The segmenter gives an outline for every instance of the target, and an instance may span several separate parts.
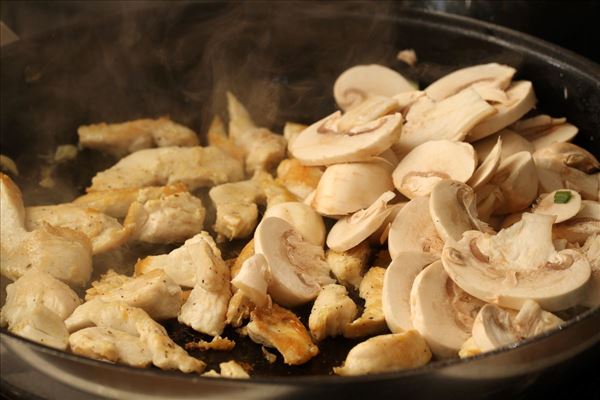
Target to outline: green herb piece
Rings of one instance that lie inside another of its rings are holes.
[[[559,204],[563,204],[568,203],[572,196],[570,191],[557,191],[554,195],[554,203]]]

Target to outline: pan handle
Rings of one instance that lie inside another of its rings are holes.
[[[7,26],[1,21],[0,22],[0,47],[2,47],[9,44],[19,40],[19,37]]]

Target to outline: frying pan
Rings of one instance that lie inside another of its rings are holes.
[[[503,28],[457,16],[397,8],[392,4],[336,4],[304,2],[300,3],[194,3],[154,9],[67,27],[2,48],[0,135],[3,153],[12,157],[22,170],[18,182],[28,205],[69,201],[87,186],[93,173],[114,163],[112,158],[84,150],[74,163],[59,166],[55,172],[57,184],[52,190],[38,187],[40,162],[60,144],[77,143],[76,128],[81,124],[101,121],[114,122],[164,114],[203,133],[213,113],[223,111],[225,90],[234,91],[261,125],[280,128],[285,121],[312,122],[333,110],[332,84],[341,71],[355,64],[377,63],[393,66],[422,86],[457,68],[480,63],[499,62],[517,67],[517,79],[529,79],[534,83],[541,110],[554,116],[565,116],[581,129],[576,142],[598,155],[600,135],[600,67],[568,51]],[[600,310],[588,310],[571,319],[562,329],[472,359],[437,361],[417,370],[350,378],[323,375],[343,360],[352,342],[337,339],[323,344],[323,356],[292,370],[279,363],[269,366],[256,363],[252,381],[207,378],[151,369],[143,370],[109,364],[50,349],[1,331],[2,344],[13,354],[54,379],[90,393],[117,398],[271,397],[280,398],[340,396],[359,399],[376,393],[383,396],[448,397],[517,393],[536,380],[546,368],[566,362],[600,341]],[[394,61],[397,50],[413,47],[421,60],[414,69]],[[197,335],[169,321],[166,327],[180,344]],[[241,338],[234,356],[257,360],[256,346],[246,346]],[[202,355],[211,364],[228,355]]]

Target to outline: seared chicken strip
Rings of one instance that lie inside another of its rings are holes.
[[[1,273],[12,280],[19,279],[29,268],[44,271],[68,284],[83,286],[88,282],[92,269],[92,246],[88,237],[81,233],[67,228],[53,227],[47,224],[43,224],[40,229],[30,232],[25,229],[25,212],[20,191],[8,176],[0,173],[0,203],[1,217],[0,226],[2,233],[2,239],[0,243],[0,265]]]
[[[138,336],[116,329],[101,327],[90,327],[75,332],[69,336],[69,347],[73,353],[87,357],[115,363],[120,363],[136,367],[148,367],[152,362],[152,354],[146,349],[144,344]]]
[[[249,375],[243,367],[235,361],[231,360],[232,361],[224,362],[219,364],[220,370],[220,376],[227,378],[249,378]]]
[[[230,272],[228,267],[222,259],[220,253],[213,250],[210,244],[205,241],[199,241],[193,250],[202,261],[196,264],[196,280],[195,285],[187,300],[181,309],[178,321],[193,328],[197,331],[214,336],[220,335],[225,327],[228,304],[231,297],[230,280]]]
[[[183,372],[202,372],[205,367],[204,362],[188,355],[186,351],[180,347],[171,340],[162,326],[156,322],[142,309],[130,306],[123,302],[110,302],[106,303],[98,299],[94,299],[79,306],[65,322],[68,330],[72,333],[82,329],[94,326],[118,330],[140,338],[143,348],[151,355],[153,364],[162,369],[177,369]]]
[[[344,329],[349,323],[353,321],[357,314],[357,309],[356,305],[348,295],[346,288],[343,285],[331,284],[322,288],[313,305],[309,319],[309,328],[312,336],[316,341],[320,341],[328,337],[334,337],[343,333]]]
[[[197,147],[168,147],[140,150],[123,158],[112,167],[97,174],[92,180],[92,185],[87,192],[115,189],[134,188],[181,183],[185,185],[189,190],[241,180],[244,174],[241,163],[216,147]]]
[[[339,282],[349,287],[358,288],[363,278],[371,251],[368,242],[364,241],[355,247],[341,253],[331,249],[327,250],[326,260],[335,276]]]
[[[344,336],[348,338],[359,338],[384,332],[387,328],[382,306],[382,300],[383,278],[385,273],[385,269],[380,267],[373,267],[368,270],[360,284],[359,290],[359,294],[361,298],[365,299],[365,307],[362,315],[344,328]]]
[[[225,127],[221,118],[217,114],[212,120],[207,133],[208,144],[219,148],[233,157],[243,162],[245,158],[245,151],[235,144],[235,143],[227,134]]]
[[[195,287],[196,279],[197,269],[202,267],[206,262],[210,262],[206,254],[203,250],[201,243],[207,242],[214,253],[220,256],[220,252],[211,236],[206,232],[201,232],[188,240],[180,247],[167,254],[147,257],[138,261],[135,266],[135,275],[141,275],[157,269],[162,270],[180,286],[187,287]]]
[[[97,298],[105,302],[118,301],[124,302],[131,306],[140,308],[147,312],[153,319],[158,320],[177,317],[183,303],[182,290],[163,270],[154,270],[146,274],[132,278],[122,279],[122,284],[99,294],[97,288],[89,289],[86,294],[86,300]],[[110,281],[117,281],[116,274],[113,272],[106,277]],[[110,286],[100,283],[97,287]]]
[[[246,326],[249,337],[256,343],[261,344],[267,347],[274,347],[282,354],[285,363],[289,365],[297,365],[304,364],[319,353],[318,347],[313,343],[309,334],[304,326],[294,313],[273,303],[271,308],[259,308],[252,311],[250,323]]]
[[[254,310],[255,306],[253,302],[241,291],[237,290],[239,291],[234,292],[229,302],[226,314],[226,324],[230,325],[237,328],[241,326],[244,322],[246,320],[250,318],[250,313]]]
[[[286,139],[281,135],[275,134],[267,129],[257,127],[251,118],[248,112],[245,108],[235,97],[232,93],[228,92],[227,94],[229,118],[229,136],[235,144],[239,146],[244,150],[246,155],[245,160],[246,169],[249,174],[261,169],[267,171],[274,167],[285,157],[286,149]]]
[[[302,201],[313,191],[315,190],[320,179],[324,171],[320,167],[308,166],[302,165],[300,161],[296,159],[285,159],[277,166],[277,180],[291,192]]]
[[[172,121],[168,118],[163,117],[156,119],[142,119],[121,123],[110,124],[102,123],[82,126],[78,127],[79,143],[82,147],[100,150],[118,157],[143,149],[154,147],[181,146],[195,146],[199,144],[198,137],[195,132],[188,128]]]

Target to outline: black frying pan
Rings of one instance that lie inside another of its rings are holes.
[[[27,205],[68,201],[83,190],[94,173],[115,161],[93,152],[83,152],[74,164],[64,165],[57,170],[59,184],[53,191],[38,187],[40,155],[51,153],[56,145],[77,142],[76,129],[79,124],[101,121],[114,122],[149,116],[167,115],[203,133],[212,114],[224,110],[224,91],[233,90],[261,124],[278,128],[286,121],[311,122],[330,112],[334,106],[331,93],[332,84],[341,71],[354,64],[377,63],[394,66],[423,85],[459,67],[486,62],[506,63],[518,68],[518,78],[533,80],[542,111],[557,116],[565,116],[581,129],[576,142],[599,155],[600,103],[600,71],[598,66],[569,52],[515,32],[463,18],[420,11],[398,10],[386,4],[253,3],[240,5],[205,3],[155,9],[84,25],[65,28],[31,40],[19,42],[2,49],[0,134],[3,153],[12,157],[22,170],[18,184],[22,187]],[[343,360],[352,342],[335,339],[322,345],[324,355],[301,367],[287,367],[282,364],[257,363],[253,374],[259,377],[249,382],[232,382],[153,370],[140,370],[98,362],[48,349],[2,331],[2,341],[18,355],[57,379],[90,391],[103,390],[106,395],[131,398],[131,391],[173,397],[193,394],[286,396],[301,395],[324,397],[342,393],[351,397],[378,393],[390,395],[491,394],[499,388],[518,391],[534,380],[540,370],[568,359],[599,342],[600,311],[586,311],[561,330],[528,341],[511,350],[504,349],[472,359],[436,362],[418,370],[358,378],[322,377]],[[398,49],[415,48],[420,61],[414,70],[394,61]],[[239,340],[234,356],[251,360],[261,359],[258,347]],[[182,343],[198,335],[169,322],[167,326],[175,339]],[[196,353],[213,364],[228,355]]]

